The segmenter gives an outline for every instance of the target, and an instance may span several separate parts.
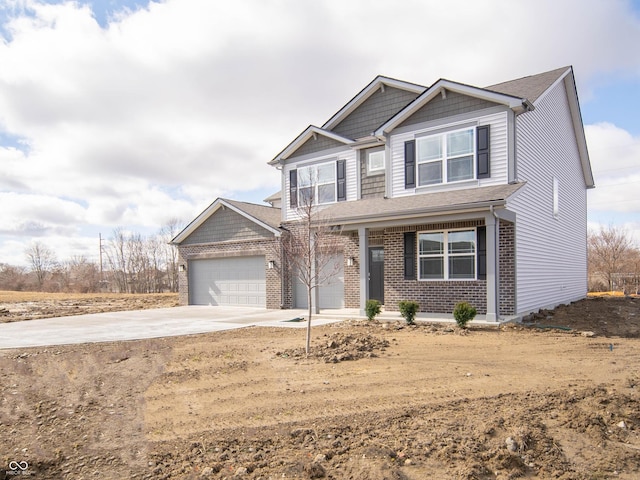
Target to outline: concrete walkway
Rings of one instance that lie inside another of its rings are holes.
[[[113,312],[23,321],[0,324],[0,349],[130,340],[195,334],[234,329],[253,326],[297,328],[306,328],[307,309],[275,310],[267,310],[263,308],[213,306],[183,306],[179,307],[119,312]],[[337,322],[348,319],[364,318],[358,309],[344,309],[325,309],[311,319],[314,326]],[[416,321],[454,323],[452,315],[417,314]],[[382,312],[376,320],[391,322],[404,321],[398,312]],[[486,321],[483,315],[478,315],[470,325],[485,325],[496,326],[500,323]],[[294,319],[304,319],[301,321],[290,321]]]
[[[113,312],[32,320],[0,324],[0,349],[131,340],[195,334],[255,326],[272,326],[294,328],[306,328],[306,321],[295,322],[289,321],[296,318],[306,318],[306,310],[269,310],[257,308],[206,306],[184,306],[179,307],[119,312]],[[320,313],[312,318],[312,325],[320,325],[344,320],[345,316],[331,316]]]

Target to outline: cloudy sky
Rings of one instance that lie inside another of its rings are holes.
[[[0,0],[0,263],[26,264],[24,250],[34,241],[44,242],[63,260],[79,254],[97,260],[99,232],[107,239],[116,227],[147,234],[154,233],[173,216],[188,222],[219,196],[257,202],[279,189],[278,171],[266,164],[309,124],[321,125],[378,73],[428,86],[442,77],[480,87],[569,65],[574,66],[588,145],[597,188],[589,193],[589,221],[592,226],[611,223],[628,228],[640,245],[640,0],[308,0],[170,0],[159,2],[140,0],[85,0],[73,1]]]

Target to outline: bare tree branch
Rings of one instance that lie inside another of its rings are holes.
[[[340,270],[340,266],[333,261],[340,245],[338,232],[332,231],[327,218],[323,217],[321,207],[316,204],[315,179],[311,178],[299,183],[306,186],[299,189],[297,207],[296,211],[300,220],[289,225],[287,234],[283,236],[282,247],[285,257],[283,262],[292,278],[296,278],[305,286],[307,294],[308,312],[306,341],[305,350],[308,356],[310,350],[311,322],[315,304],[315,313],[319,313],[319,307],[313,299],[314,292],[318,287],[328,284],[336,277]]]

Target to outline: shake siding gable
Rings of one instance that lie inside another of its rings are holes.
[[[417,134],[427,133],[431,131],[441,131],[444,127],[453,129],[460,125],[468,125],[472,123],[490,126],[490,169],[491,177],[478,179],[478,186],[498,185],[508,183],[508,125],[507,118],[508,114],[506,111],[475,117],[470,120],[469,118],[453,123],[433,123],[420,126],[414,130],[392,135],[390,142],[391,180],[392,198],[415,194],[416,188],[405,189],[405,182],[404,145],[406,141],[413,140]],[[455,188],[455,184],[436,186],[431,188],[444,188],[448,189]],[[468,182],[464,188],[469,187]]]
[[[496,104],[488,101],[451,91],[446,91],[446,99],[439,95],[434,98],[399,125],[398,128],[422,123],[437,120],[449,118],[455,115],[463,114],[488,108],[494,107]]]
[[[338,148],[344,146],[344,144],[334,139],[321,135],[316,135],[316,138],[311,137],[298,148],[290,157],[292,158],[320,152],[333,148]]]
[[[257,240],[273,238],[273,234],[259,225],[243,216],[228,208],[220,208],[182,242],[182,245],[204,244],[231,241],[246,240]]]
[[[383,92],[380,88],[342,121],[332,129],[333,132],[345,137],[353,139],[364,137],[372,134],[373,131],[416,98],[419,94],[392,87],[386,86]]]
[[[516,306],[518,313],[525,313],[539,308],[567,302],[585,297],[587,289],[586,258],[586,216],[587,212],[586,191],[564,83],[560,82],[535,106],[535,110],[516,117],[517,180],[528,182],[508,207],[515,211],[518,219],[516,227],[516,255],[517,295]],[[553,177],[559,180],[559,216],[553,217]]]

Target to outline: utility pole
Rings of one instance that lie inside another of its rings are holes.
[[[102,249],[102,240],[101,233],[99,233],[99,252],[100,272],[100,283],[101,287],[102,287],[104,279],[103,278],[103,270]]]

